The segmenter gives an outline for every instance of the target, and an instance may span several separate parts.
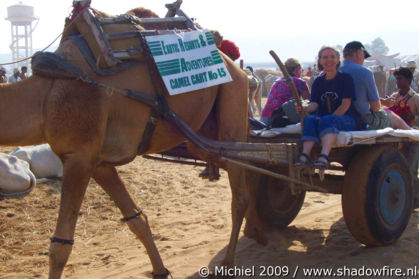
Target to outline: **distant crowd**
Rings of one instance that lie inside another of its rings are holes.
[[[5,67],[1,67],[0,70],[0,83],[13,83],[24,80],[28,77],[28,69],[26,66],[22,66],[20,70],[18,68],[14,68],[13,71],[13,75],[12,73],[9,77],[7,74],[7,71]]]

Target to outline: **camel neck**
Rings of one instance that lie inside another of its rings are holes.
[[[43,133],[42,129],[43,121],[43,108],[45,97],[51,86],[53,80],[45,79],[41,79],[37,77],[32,77],[24,81],[10,84],[0,84],[0,130],[3,131],[0,135],[0,145],[29,145],[43,142]]]

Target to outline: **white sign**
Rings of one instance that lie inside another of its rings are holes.
[[[146,39],[158,69],[167,88],[170,95],[174,95],[208,87],[228,82],[232,80],[230,75],[216,47],[212,37],[208,30],[198,30],[194,31],[177,33],[167,35],[147,36]]]

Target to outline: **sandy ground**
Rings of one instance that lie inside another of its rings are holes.
[[[218,183],[200,179],[198,175],[203,168],[156,161],[138,157],[135,161],[118,169],[133,197],[148,215],[156,243],[167,268],[172,271],[173,278],[200,278],[197,271],[203,266],[217,266],[224,255],[231,228],[230,211],[231,196],[226,173],[222,171],[222,176]],[[387,247],[367,248],[357,242],[347,230],[342,214],[339,195],[308,193],[303,208],[297,217],[287,229],[270,233],[268,246],[262,246],[240,233],[236,256],[237,267],[255,268],[255,275],[251,278],[265,278],[259,274],[264,267],[270,266],[289,270],[291,277],[298,265],[296,278],[304,278],[303,268],[313,267],[330,268],[356,267],[381,268],[387,265],[394,268],[419,268],[419,210],[414,211],[407,229],[396,244]],[[64,272],[64,278],[150,278],[151,266],[144,248],[124,224],[119,221],[121,215],[112,202],[96,183],[91,180],[78,221],[73,251]],[[46,278],[48,270],[48,255],[49,237],[53,235],[60,197],[60,181],[52,181],[39,184],[31,194],[23,198],[0,201],[0,278]],[[13,149],[6,147],[0,150],[7,153]]]

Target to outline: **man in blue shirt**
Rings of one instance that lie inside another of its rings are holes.
[[[381,109],[381,104],[377,88],[376,87],[373,73],[367,68],[362,66],[366,58],[370,57],[370,54],[366,51],[364,46],[359,41],[353,41],[344,46],[343,53],[344,58],[343,65],[340,69],[342,72],[347,73],[352,76],[354,82],[356,98],[354,102],[354,105],[357,111],[362,117],[365,123],[365,128],[371,130],[382,129],[388,127],[393,127],[399,129],[411,129],[400,117],[390,111],[385,111]]]

